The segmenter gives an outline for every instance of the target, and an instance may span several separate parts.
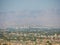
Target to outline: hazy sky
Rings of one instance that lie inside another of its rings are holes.
[[[43,26],[47,26],[60,27],[60,0],[0,0],[0,27],[5,27],[14,26],[18,25],[16,26],[27,24],[39,24]]]

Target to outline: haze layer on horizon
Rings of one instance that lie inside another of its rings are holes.
[[[29,23],[29,25],[33,24],[34,25],[38,25],[50,27],[60,27],[60,0],[0,0],[0,28],[11,27],[24,25],[28,25]]]

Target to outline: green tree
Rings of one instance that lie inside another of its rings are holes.
[[[52,45],[52,44],[49,40],[48,42],[47,40],[46,45]]]

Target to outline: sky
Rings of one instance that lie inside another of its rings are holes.
[[[50,27],[60,27],[60,0],[0,0],[0,28],[10,27],[17,26],[25,25],[29,24],[29,25],[33,24],[34,25],[38,25]]]

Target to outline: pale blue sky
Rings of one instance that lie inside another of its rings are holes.
[[[9,11],[22,10],[37,10],[41,9],[54,8],[60,8],[60,0],[0,0],[0,11]]]
[[[0,0],[0,27],[6,27],[18,25],[29,24],[39,24],[43,26],[53,26],[60,27],[60,0]]]

